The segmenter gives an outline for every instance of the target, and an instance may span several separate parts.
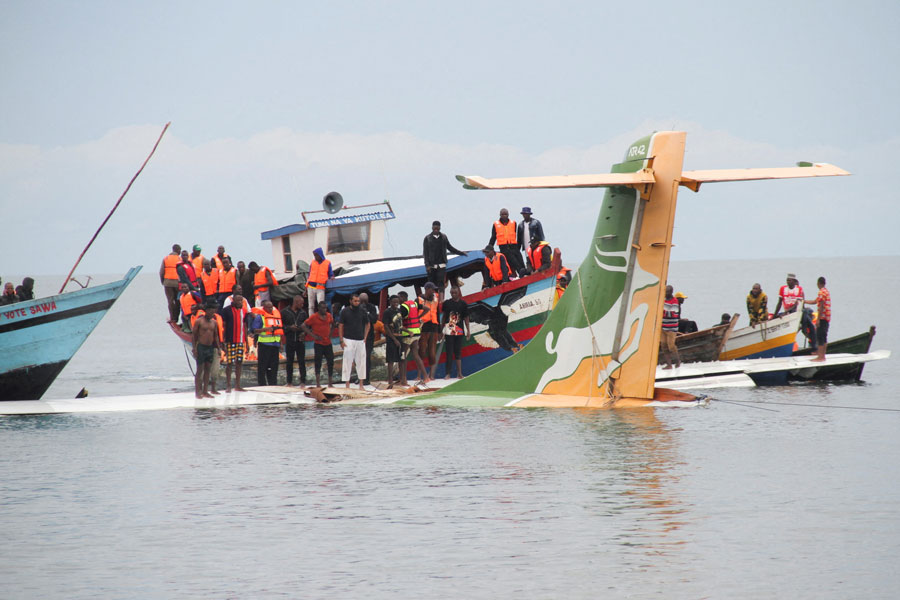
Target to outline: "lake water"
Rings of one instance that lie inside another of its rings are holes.
[[[704,328],[718,321],[721,312],[742,312],[747,289],[758,280],[772,298],[787,271],[796,271],[810,298],[817,275],[826,275],[834,302],[832,340],[879,326],[872,349],[890,349],[894,357],[865,367],[864,383],[714,391],[708,408],[597,411],[497,409],[493,410],[310,406],[11,417],[0,417],[0,598],[510,598],[896,598],[900,579],[895,563],[900,547],[900,421],[898,358],[900,339],[894,299],[900,294],[900,257],[673,263],[669,281],[688,296],[684,313]],[[190,390],[193,381],[181,344],[169,331],[154,265],[117,303],[47,394],[48,398],[70,398],[83,386],[94,396]],[[52,293],[60,278],[38,278],[37,291]]]

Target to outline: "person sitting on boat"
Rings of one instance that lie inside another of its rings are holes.
[[[177,266],[181,261],[181,248],[179,244],[172,245],[172,252],[164,257],[159,270],[160,283],[163,285],[168,309],[170,322],[177,322],[180,309],[178,303],[178,285],[179,281],[177,271]]]
[[[663,305],[662,328],[660,343],[663,356],[666,362],[664,369],[672,369],[672,356],[674,353],[676,369],[681,366],[681,359],[675,341],[675,339],[678,333],[681,305],[678,300],[673,294],[673,286],[666,285],[665,299]]]
[[[484,248],[483,252],[485,256],[483,272],[484,283],[483,288],[492,287],[510,281],[510,271],[508,262],[505,255],[496,253],[492,245],[489,245]]]
[[[733,316],[728,313],[723,313],[721,316],[720,322],[715,325],[718,326],[729,325]]]
[[[314,249],[313,254],[314,259],[310,264],[310,270],[306,285],[308,301],[310,306],[318,306],[318,302],[325,302],[325,290],[327,282],[334,277],[332,266],[330,261],[326,259],[323,251],[321,247]]]
[[[181,261],[176,267],[176,271],[179,281],[179,288],[182,292],[187,291],[199,291],[199,280],[187,250],[181,251]]]
[[[530,240],[530,245],[527,249],[528,265],[528,273],[534,273],[546,270],[550,268],[552,260],[552,250],[548,243],[535,237]]]
[[[699,330],[695,321],[682,318],[679,318],[678,331],[679,333],[683,334],[696,332]],[[684,301],[689,297],[678,291],[674,296],[679,305],[679,317],[680,317],[682,313]]]
[[[254,284],[253,288],[257,296],[257,304],[262,306],[265,301],[271,301],[270,290],[271,288],[279,285],[275,279],[272,272],[268,267],[259,265],[255,262],[251,261],[247,267],[254,275]],[[223,276],[220,272],[220,278]]]
[[[523,207],[521,211],[522,221],[518,224],[517,232],[518,248],[527,254],[531,246],[532,240],[544,241],[545,237],[541,223],[539,220],[532,218],[532,211],[530,207]]]
[[[817,305],[816,341],[816,348],[817,358],[813,359],[813,362],[820,362],[825,360],[826,349],[827,345],[827,336],[830,325],[831,315],[831,302],[830,293],[825,286],[826,282],[825,277],[820,276],[817,281],[818,293],[816,298],[812,300],[805,300],[805,304],[813,304]]]
[[[509,265],[513,270],[513,274],[520,276],[525,275],[525,267],[519,247],[516,222],[509,219],[509,211],[504,207],[499,214],[499,219],[493,224],[488,245],[492,247],[495,242],[497,243],[500,253],[506,257]]]
[[[780,287],[779,296],[774,313],[775,318],[779,316],[782,306],[785,314],[795,312],[799,306],[803,305],[805,300],[803,288],[800,285],[794,273],[787,273],[786,284]]]
[[[4,305],[16,303],[19,301],[16,293],[14,284],[11,282],[7,282],[4,287],[3,293],[0,297],[0,305]]]
[[[198,292],[185,289],[180,298],[182,329],[186,333],[191,332],[191,326],[192,316],[196,311],[196,307],[201,306],[202,298]]]
[[[448,260],[448,251],[461,256],[466,256],[466,253],[453,247],[446,235],[440,231],[441,225],[440,221],[433,221],[432,226],[432,232],[424,237],[423,244],[423,258],[427,273],[428,281],[435,284],[440,293],[444,290],[446,279],[446,268]]]
[[[769,316],[767,306],[767,295],[762,291],[760,283],[755,283],[748,294],[746,300],[750,323],[751,327],[754,327],[761,322],[767,321]]]

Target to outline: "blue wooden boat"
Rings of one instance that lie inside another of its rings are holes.
[[[0,307],[0,400],[35,400],[42,396],[124,290],[143,267],[137,266],[130,269],[123,279],[110,283]]]

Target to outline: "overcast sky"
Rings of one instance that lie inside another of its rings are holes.
[[[530,205],[568,264],[576,265],[586,253],[602,191],[467,192],[453,179],[456,173],[494,177],[607,172],[634,139],[663,128],[688,131],[685,169],[791,166],[798,160],[834,163],[855,173],[847,178],[706,185],[698,195],[683,189],[679,197],[673,260],[898,254],[897,156],[900,149],[900,5],[896,2],[705,2],[555,2],[533,7],[521,2],[52,2],[0,1],[0,211],[0,273],[65,274],[152,147],[165,122],[173,122],[158,151],[79,268],[79,273],[123,273],[135,263],[155,271],[173,243],[202,245],[207,255],[222,243],[235,258],[270,262],[269,242],[260,242],[260,232],[300,221],[300,211],[319,209],[323,194],[337,189],[349,205],[389,200],[399,217],[389,225],[388,255],[417,253],[433,219],[440,219],[454,246],[470,249],[483,248],[499,209]]]

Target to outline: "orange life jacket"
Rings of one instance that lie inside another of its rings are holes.
[[[271,314],[264,312],[259,313],[263,321],[262,328],[273,327],[277,327],[273,332],[266,332],[257,334],[257,343],[263,343],[280,342],[283,335],[282,322],[280,311],[273,307]]]
[[[170,254],[164,258],[164,279],[178,280],[177,267],[182,261],[180,255]]]
[[[328,271],[331,263],[328,259],[324,259],[321,263],[315,260],[311,263],[309,276],[306,286],[309,287],[319,289],[324,289],[328,280]]]
[[[220,270],[224,269],[223,260],[219,258],[218,254],[214,254],[211,260],[214,267]],[[224,257],[231,258],[227,253],[222,256]]]
[[[494,226],[497,244],[499,245],[516,244],[517,234],[515,221],[510,219],[505,226],[500,220],[495,221]]]
[[[193,321],[191,310],[194,305],[199,303],[196,299],[195,300],[190,292],[185,292],[180,299],[180,303],[181,307],[184,317],[190,319],[192,323]]]
[[[486,266],[488,269],[491,279],[495,282],[503,282],[503,275],[501,267],[501,262],[506,263],[505,256],[499,253],[495,253],[492,261],[485,257],[484,261]],[[507,268],[508,270],[508,263]]]
[[[422,319],[423,322],[431,322],[437,324],[439,323],[438,314],[438,301],[436,297],[433,301],[422,300],[422,304],[430,309],[425,315]]]
[[[232,293],[233,288],[237,282],[236,277],[237,269],[233,267],[231,269],[219,271],[218,286],[218,293]]]
[[[219,273],[218,269],[212,268],[209,274],[202,270],[200,275],[203,285],[203,293],[206,297],[214,295],[216,292],[218,287]]]
[[[261,265],[254,277],[254,286],[260,286],[255,288],[257,294],[269,290],[269,283],[266,274],[272,272],[269,268]],[[273,276],[276,287],[278,285]]]
[[[547,242],[543,241],[533,248],[529,247],[527,251],[528,259],[534,271],[538,271],[542,265],[542,250],[544,246],[550,246]]]
[[[190,259],[195,268],[196,272],[199,273],[203,270],[203,262],[204,258],[202,254],[201,254],[196,257]]]

